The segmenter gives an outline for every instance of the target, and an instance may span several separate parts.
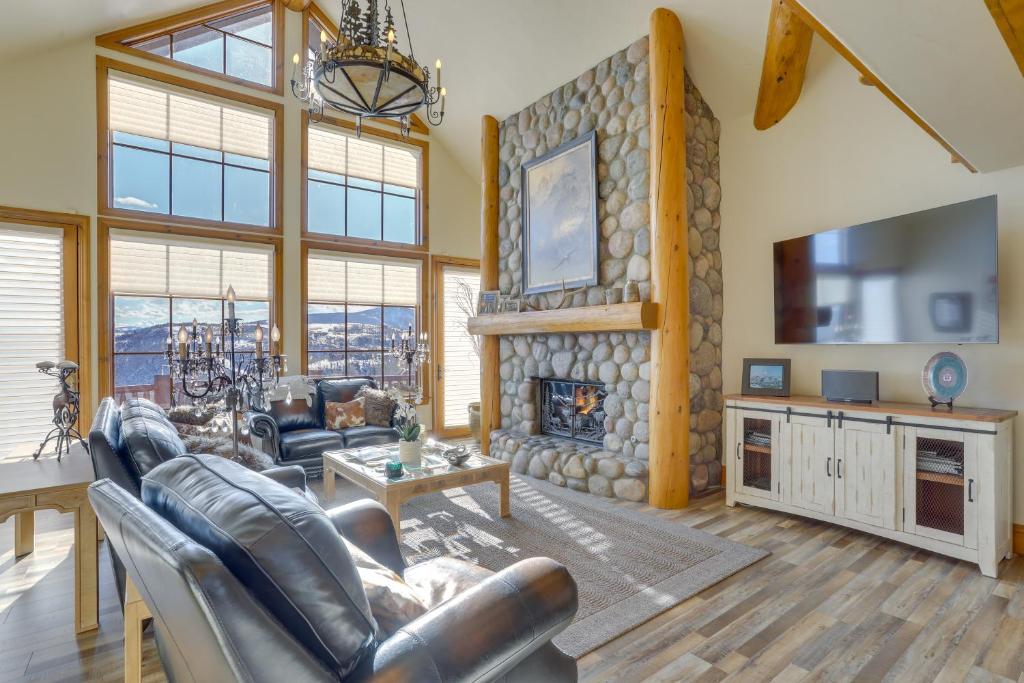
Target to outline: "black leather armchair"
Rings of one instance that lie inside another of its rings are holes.
[[[167,460],[186,454],[186,449],[176,429],[160,406],[146,399],[136,398],[126,399],[120,407],[113,398],[108,397],[102,401],[95,416],[88,436],[89,450],[97,479],[109,479],[136,498],[140,496],[141,477]],[[261,473],[291,488],[306,490],[306,473],[299,467],[274,467]],[[111,554],[117,582],[117,588],[123,606],[124,569],[116,554]]]
[[[327,378],[316,381],[311,405],[304,400],[274,401],[266,412],[250,412],[245,416],[251,433],[261,440],[263,450],[281,465],[301,465],[311,476],[322,471],[322,455],[325,451],[397,442],[400,436],[393,426],[387,427],[368,425],[336,431],[327,428],[325,421],[326,402],[347,402],[354,399],[363,386],[376,387],[374,380],[364,377],[350,378]]]
[[[390,519],[380,504],[364,501],[325,512],[271,482],[248,473],[230,477],[234,463],[206,460],[207,456],[186,456],[153,471],[143,484],[145,504],[107,479],[91,485],[89,499],[154,619],[155,633],[164,667],[172,681],[440,681],[576,681],[576,663],[549,641],[571,622],[577,609],[576,585],[564,567],[547,558],[527,559],[482,580],[380,641],[364,595],[341,536],[399,574],[406,571]],[[297,603],[301,603],[302,618],[293,618]],[[292,590],[287,601],[274,596]]]

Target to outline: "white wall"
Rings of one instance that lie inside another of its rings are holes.
[[[29,54],[22,59],[0,63],[0,205],[88,215],[95,230],[97,215],[95,54],[101,54],[159,71],[174,71],[156,64],[96,48],[93,39],[83,39],[62,47]],[[429,237],[431,253],[479,258],[479,183],[464,172],[441,145],[433,140],[430,151]],[[293,370],[300,367],[301,282],[300,239],[300,130],[301,104],[288,93],[283,98],[261,95],[285,103],[284,216],[284,278],[283,327],[286,353],[291,357]],[[288,11],[286,16],[286,56],[298,51],[301,41],[301,15]],[[206,81],[223,88],[246,91],[220,81],[177,72],[187,78]],[[92,236],[93,308],[95,312],[95,234]],[[91,320],[94,352],[91,366],[96,373],[96,320]],[[429,409],[423,409],[420,415],[429,422]],[[290,76],[290,57],[285,76]],[[475,139],[480,132],[468,131]]]
[[[1024,166],[988,174],[973,174],[951,162],[947,153],[876,90],[858,83],[856,72],[820,40],[815,40],[804,90],[797,104],[782,122],[767,131],[755,131],[751,115],[723,122],[721,139],[723,204],[722,246],[724,267],[724,375],[727,392],[739,392],[743,357],[791,357],[794,394],[820,395],[820,371],[825,368],[879,370],[881,399],[924,402],[920,372],[930,355],[948,349],[965,357],[971,378],[961,405],[1024,411],[1024,321],[1018,312],[1024,304],[1024,281],[1019,263],[1024,262]],[[1000,263],[1000,341],[999,345],[801,346],[774,344],[772,242],[992,194],[998,194]],[[1024,433],[1017,433],[1015,459],[1015,520],[1024,523]],[[950,83],[950,98],[958,96]]]

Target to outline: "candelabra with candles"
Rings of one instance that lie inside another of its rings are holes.
[[[406,365],[408,382],[404,390],[410,400],[414,397],[417,403],[421,402],[423,397],[421,384],[414,380],[413,368],[429,361],[429,347],[427,335],[424,331],[416,339],[411,324],[407,331],[403,331],[400,336],[396,333],[392,334],[390,355]]]
[[[207,325],[200,336],[199,321],[193,320],[190,330],[183,324],[177,334],[177,350],[172,338],[168,336],[166,353],[171,377],[172,401],[175,394],[175,385],[200,408],[209,403],[224,400],[226,407],[231,413],[232,449],[234,456],[238,456],[238,415],[247,400],[250,407],[259,410],[265,409],[269,396],[269,391],[277,385],[281,375],[287,371],[287,357],[280,353],[280,331],[275,324],[271,331],[270,355],[265,354],[263,345],[265,331],[258,322],[254,330],[255,348],[254,352],[236,351],[236,340],[241,334],[241,321],[235,314],[236,297],[233,287],[229,286],[227,292],[228,315],[220,326]],[[220,334],[214,334],[215,327],[220,327]]]

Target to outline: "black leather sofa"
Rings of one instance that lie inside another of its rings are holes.
[[[108,479],[92,484],[88,496],[113,545],[154,618],[155,635],[165,670],[172,681],[380,681],[395,682],[576,681],[577,663],[550,642],[573,620],[577,607],[576,584],[563,566],[547,558],[529,558],[494,574],[450,558],[439,558],[406,568],[391,521],[381,504],[368,500],[325,511],[285,487],[218,457],[189,455],[169,461],[143,477],[141,501]],[[349,549],[342,538],[412,583],[411,574],[421,571],[459,587],[450,599],[441,598],[424,613],[382,639]]]
[[[142,477],[162,463],[186,453],[186,449],[176,429],[160,406],[144,398],[129,398],[119,405],[109,396],[102,401],[92,423],[88,438],[96,479],[109,479],[133,496],[140,497]],[[306,473],[300,467],[274,467],[261,473],[289,487],[306,490]],[[123,606],[124,569],[117,556],[112,553],[112,559],[117,580],[117,588]]]
[[[398,442],[399,432],[392,426],[387,427],[367,425],[336,431],[327,429],[325,423],[325,407],[327,402],[347,402],[354,399],[363,386],[377,387],[371,378],[360,377],[355,378],[327,378],[316,381],[311,406],[306,400],[294,399],[290,402],[274,401],[266,412],[250,412],[246,417],[251,434],[261,440],[263,450],[279,465],[301,465],[309,474],[314,475],[322,471],[322,455],[324,451]]]

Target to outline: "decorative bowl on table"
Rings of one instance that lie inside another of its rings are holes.
[[[442,456],[450,465],[457,466],[462,466],[472,454],[470,450],[463,444],[442,450]]]

